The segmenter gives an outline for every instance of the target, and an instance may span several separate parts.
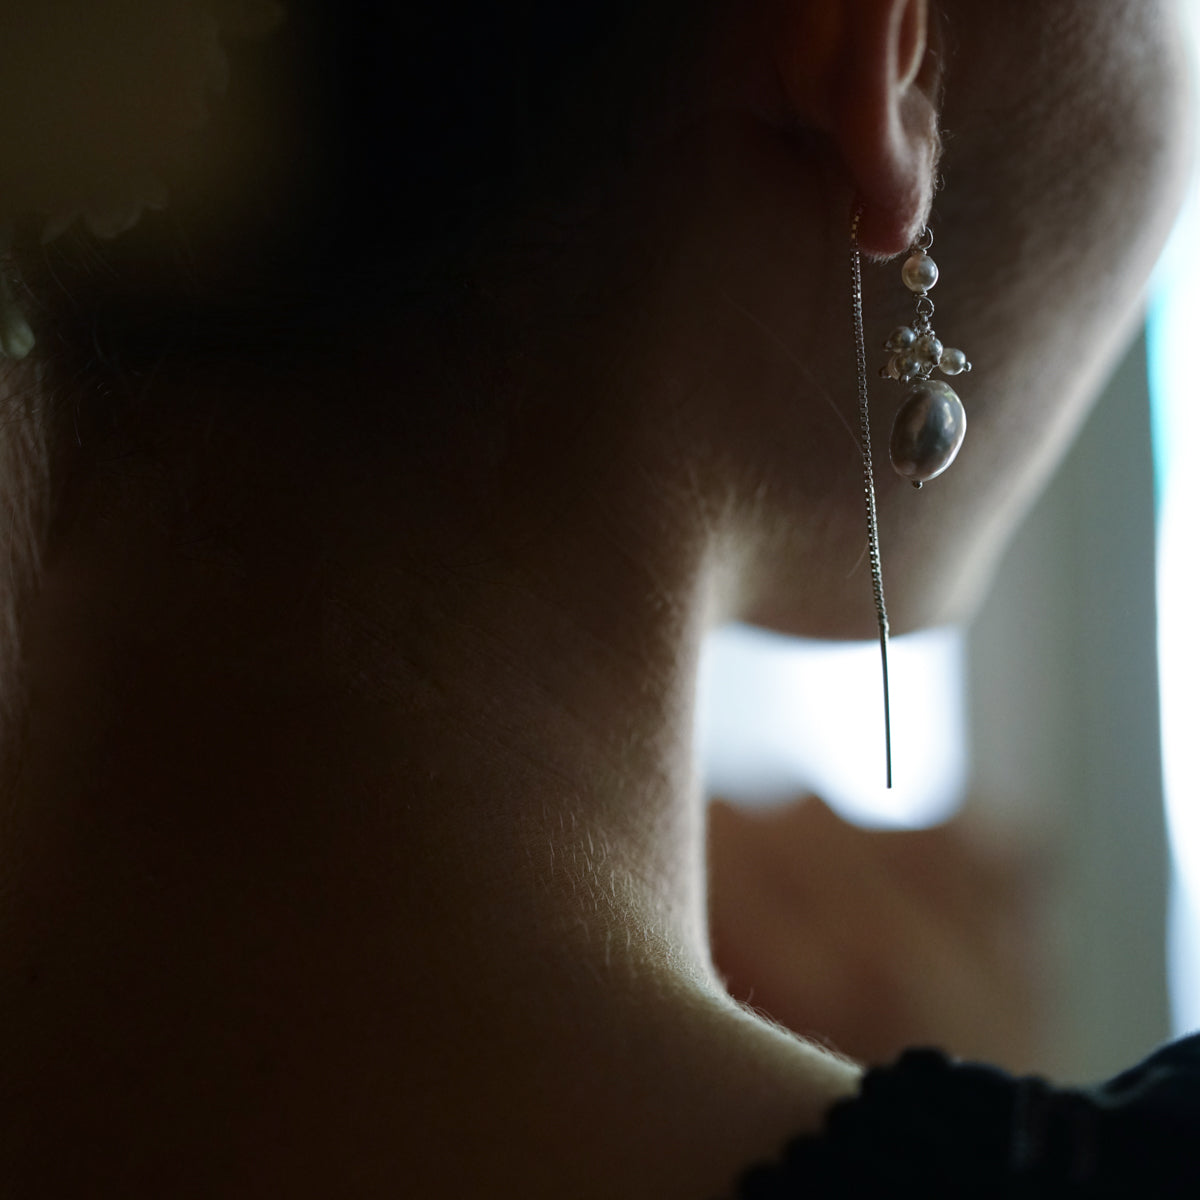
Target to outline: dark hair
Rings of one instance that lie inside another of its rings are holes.
[[[290,173],[285,204],[269,185],[253,228],[230,229],[200,253],[173,209],[144,217],[140,227],[111,245],[97,244],[81,233],[50,249],[43,283],[66,278],[68,294],[51,305],[63,326],[63,341],[106,347],[130,361],[238,344],[268,346],[334,336],[348,322],[405,305],[433,311],[447,302],[482,248],[521,205],[553,206],[597,173],[611,171],[636,143],[635,114],[674,73],[685,30],[702,25],[695,7],[676,0],[292,0],[285,26],[266,40],[231,47],[234,82],[269,77],[295,81],[291,104],[303,144],[284,148],[263,146],[257,159],[268,165],[287,157]],[[166,294],[121,283],[147,278],[168,280]],[[232,105],[212,115],[217,139]]]

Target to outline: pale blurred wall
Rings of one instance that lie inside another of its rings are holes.
[[[1001,820],[1035,832],[1047,851],[1053,900],[1047,917],[1057,963],[1051,970],[1057,998],[1049,1071],[1079,1081],[1113,1073],[1134,1061],[1169,1034],[1165,924],[1168,866],[1161,792],[1155,630],[1154,490],[1144,340],[1129,351],[1060,472],[1019,533],[967,641],[973,798]]]

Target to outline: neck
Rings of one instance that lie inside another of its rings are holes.
[[[352,1161],[383,1190],[398,1167],[453,1195],[508,1176],[512,1194],[552,1194],[584,1158],[603,1163],[594,1194],[701,1194],[798,1128],[815,1126],[831,1098],[853,1086],[853,1073],[741,1013],[724,996],[709,964],[704,917],[702,812],[691,775],[691,699],[697,652],[714,591],[710,548],[662,498],[679,492],[624,455],[572,506],[530,505],[518,471],[484,510],[436,483],[440,471],[382,470],[380,462],[279,448],[276,462],[243,430],[173,463],[169,446],[154,469],[94,473],[48,562],[28,639],[29,737],[3,843],[13,847],[5,978],[31,981],[0,999],[5,1028],[43,1030],[22,1040],[13,1086],[34,1089],[33,1125],[72,1095],[71,1136],[87,1141],[115,1068],[132,1080],[104,1144],[150,1143],[189,1163],[233,1126],[248,1145],[229,1148],[242,1170],[282,1128],[306,1147],[259,1169],[320,1179],[330,1195]],[[52,1044],[78,1021],[105,1033],[65,1061]],[[328,1121],[328,1096],[340,1096],[347,1128],[300,1136],[314,1121]],[[731,1086],[747,1097],[733,1116],[723,1099]],[[49,999],[59,1024],[35,1021]],[[179,479],[199,480],[180,504]],[[446,1188],[447,1162],[463,1177]]]

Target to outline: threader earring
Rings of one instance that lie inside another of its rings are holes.
[[[869,413],[869,396],[863,323],[861,261],[858,239],[858,228],[863,211],[860,204],[854,212],[851,224],[851,283],[852,313],[855,343],[860,433],[863,468],[863,485],[868,537],[868,555],[877,617],[882,669],[886,771],[887,788],[892,787],[892,762],[888,665],[888,646],[889,628],[883,586],[879,545]]]
[[[927,292],[938,282],[938,268],[928,253],[934,237],[926,226],[901,269],[902,282],[916,297],[916,316],[912,325],[895,328],[884,346],[892,355],[880,374],[909,386],[894,422],[890,442],[890,456],[894,469],[918,488],[947,469],[961,448],[966,428],[965,412],[957,393],[942,380],[931,378],[934,368],[951,377],[972,369],[963,351],[944,347],[932,327],[934,305]],[[869,417],[869,395],[862,306],[862,281],[858,229],[863,210],[858,204],[851,219],[851,293],[868,551],[881,655],[887,788],[892,787],[892,757],[888,660],[889,627],[883,586]]]

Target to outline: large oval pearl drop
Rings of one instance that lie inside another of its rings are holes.
[[[946,470],[959,452],[966,432],[966,415],[960,399],[951,387],[941,380],[920,380],[911,388],[894,421],[890,444],[890,455],[893,466],[900,475],[917,484],[936,477]]]

